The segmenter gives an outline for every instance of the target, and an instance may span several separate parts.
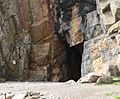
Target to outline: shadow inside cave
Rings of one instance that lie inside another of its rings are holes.
[[[83,43],[81,43],[75,46],[71,47],[70,48],[67,44],[66,53],[66,61],[68,69],[67,73],[68,75],[68,80],[72,79],[73,80],[77,81],[81,76],[81,65],[82,59],[83,47]]]

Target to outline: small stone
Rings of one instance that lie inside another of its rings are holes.
[[[24,99],[26,95],[27,94],[17,94],[11,99]]]
[[[6,99],[13,99],[11,98],[15,95],[13,94],[6,94]]]
[[[65,82],[65,84],[73,84],[77,83],[73,80],[68,80],[70,81]]]
[[[40,99],[46,99],[46,96],[40,96]]]
[[[26,99],[38,99],[40,97],[34,96],[30,96],[26,97]]]

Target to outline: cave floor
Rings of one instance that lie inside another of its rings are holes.
[[[47,98],[49,96],[45,96],[46,98],[38,98],[41,99],[120,99],[120,98],[114,98],[120,96],[120,85],[115,85],[111,84],[107,85],[95,85],[94,83],[92,84],[81,84],[74,82],[61,83],[53,82],[55,83],[47,82],[46,83],[40,82],[6,82],[4,83],[0,83],[0,95],[11,93],[15,94],[19,94],[29,92],[39,92],[43,94],[44,95],[48,95],[52,97],[52,98]],[[53,98],[54,97],[52,96],[56,97],[57,98]],[[1,97],[0,99],[2,99]],[[18,97],[17,99],[19,99]]]

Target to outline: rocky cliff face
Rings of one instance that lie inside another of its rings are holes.
[[[17,79],[18,78],[22,79],[25,78],[28,66],[30,52],[31,38],[29,32],[24,29],[22,29],[22,24],[20,18],[20,13],[18,13],[20,9],[17,8],[17,6],[18,2],[14,0],[0,0],[0,76],[5,78],[9,80]]]
[[[104,31],[105,32],[101,34],[103,35],[98,36],[95,38],[89,40],[84,43],[84,50],[82,60],[82,67],[81,65],[82,71],[82,76],[84,76],[90,72],[94,72],[93,71],[101,75],[114,76],[119,76],[120,74],[120,58],[119,56],[120,52],[119,37],[120,21],[119,23],[120,18],[119,13],[120,15],[120,1],[116,0],[106,0],[102,1],[100,0],[96,0],[97,6],[97,13],[98,13],[100,17],[100,21]]]
[[[0,0],[0,77],[9,80],[24,80],[45,81],[64,81],[68,79],[72,79],[77,80],[82,76],[83,76],[92,71],[102,74],[110,74],[111,69],[113,69],[113,66],[116,67],[117,71],[114,75],[119,75],[119,49],[120,51],[119,44],[119,34],[120,24],[119,20],[120,20],[119,0],[113,0],[109,1],[107,0],[103,1],[99,0]]]
[[[54,81],[59,81],[60,79],[66,79],[65,76],[63,77],[65,78],[61,77],[64,75],[63,68],[66,69],[64,63],[64,59],[65,55],[62,43],[58,40],[57,36],[54,33],[54,29],[52,12],[53,2],[48,0],[18,0],[6,0],[2,1],[2,0],[0,2],[0,21],[0,48],[0,69],[1,73],[0,76],[8,80],[19,80],[28,79],[36,81],[38,80],[45,81],[49,81],[47,80]]]

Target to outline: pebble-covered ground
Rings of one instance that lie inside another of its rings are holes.
[[[112,84],[104,85],[86,84],[80,84],[73,81],[69,81],[65,83],[55,83],[45,82],[47,83],[39,82],[10,82],[0,83],[0,99],[120,99],[118,98],[120,95],[120,85],[116,85]]]

